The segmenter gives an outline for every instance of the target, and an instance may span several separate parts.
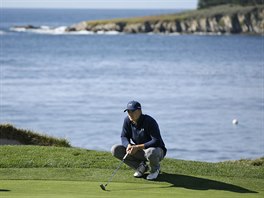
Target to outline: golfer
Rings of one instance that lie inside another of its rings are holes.
[[[127,108],[123,111],[129,113],[124,120],[123,126],[121,134],[121,139],[122,145],[114,145],[111,150],[113,156],[121,160],[127,152],[129,154],[124,161],[127,165],[136,170],[133,176],[138,178],[143,176],[145,172],[149,171],[150,172],[146,179],[153,180],[157,178],[159,174],[160,170],[160,162],[166,154],[167,150],[161,136],[158,124],[152,117],[148,115],[142,114],[141,105],[138,101],[131,101],[127,104]]]

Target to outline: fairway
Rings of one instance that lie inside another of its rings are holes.
[[[148,182],[143,184],[131,183],[112,183],[107,187],[107,191],[103,191],[99,186],[100,182],[71,181],[49,181],[27,180],[1,180],[0,187],[0,198],[10,197],[29,198],[29,197],[40,198],[48,197],[55,198],[61,197],[62,198],[73,198],[96,197],[110,197],[117,198],[126,197],[126,198],[138,196],[145,197],[157,198],[164,197],[207,197],[219,197],[223,198],[228,197],[232,198],[251,197],[263,197],[263,192],[252,192],[248,191],[235,192],[231,189],[227,190],[195,189],[189,189],[182,187],[176,187],[166,183],[152,183],[148,184]]]

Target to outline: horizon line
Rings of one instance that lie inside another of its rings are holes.
[[[83,10],[87,9],[110,10],[110,9],[113,10],[195,10],[198,8],[192,8],[194,9],[190,8],[81,8],[81,7],[79,8],[75,7],[77,8],[61,7],[1,7],[0,10],[3,9],[81,9]]]

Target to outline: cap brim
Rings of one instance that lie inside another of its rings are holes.
[[[141,108],[136,108],[138,109],[125,109],[124,112],[129,111],[127,110],[131,111],[135,111]]]
[[[135,111],[137,109],[125,109],[124,112],[129,111]]]

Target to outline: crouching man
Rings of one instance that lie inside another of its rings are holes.
[[[124,120],[123,127],[121,134],[121,139],[122,145],[114,145],[111,150],[113,156],[121,161],[127,152],[129,154],[124,161],[127,165],[136,170],[133,177],[142,177],[145,172],[149,171],[147,178],[149,180],[153,180],[157,178],[159,174],[160,170],[160,161],[165,157],[167,150],[161,136],[158,124],[151,116],[143,114],[140,103],[136,101],[131,101],[127,104],[127,108],[123,111],[129,113]]]

